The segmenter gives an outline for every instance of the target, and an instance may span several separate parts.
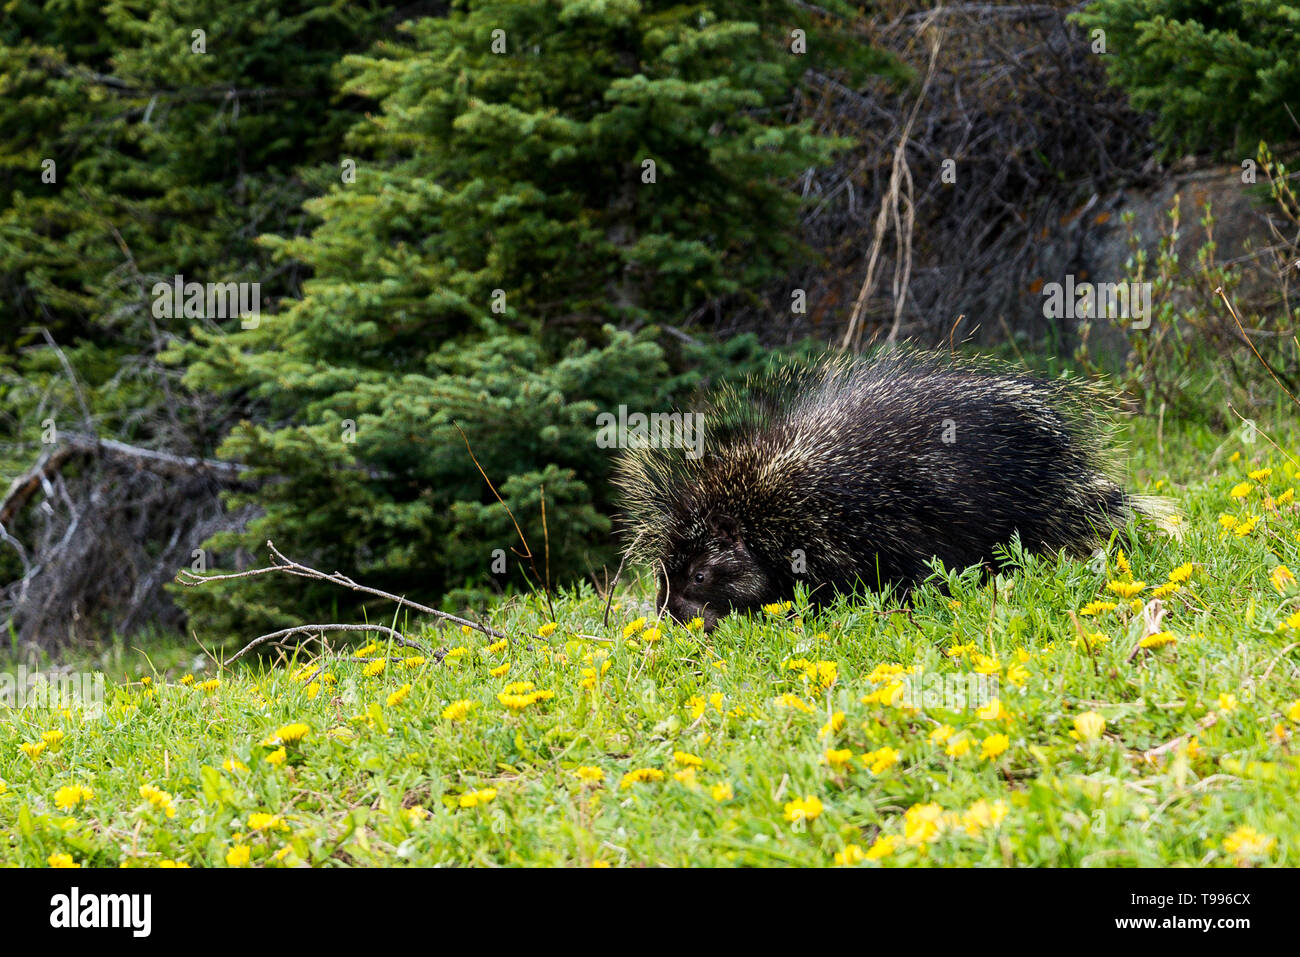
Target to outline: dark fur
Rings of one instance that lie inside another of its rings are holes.
[[[624,498],[630,558],[648,560],[659,566],[659,606],[681,622],[699,615],[711,629],[721,615],[792,597],[795,583],[803,580],[817,601],[856,587],[912,586],[926,576],[928,559],[937,555],[951,569],[994,561],[994,549],[1017,534],[1032,553],[1085,553],[1144,507],[1116,484],[1106,463],[1108,395],[1086,383],[1066,380],[1046,381],[985,363],[958,362],[932,353],[892,352],[873,359],[828,358],[810,366],[790,365],[737,389],[720,390],[705,408],[705,455],[690,461],[680,448],[630,451],[618,462],[615,481]]]

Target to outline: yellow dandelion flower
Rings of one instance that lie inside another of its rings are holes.
[[[880,835],[866,852],[865,859],[873,861],[892,855],[903,839],[897,835]]]
[[[815,820],[824,811],[824,806],[820,799],[812,794],[786,803],[784,807],[785,819],[790,822],[809,821]]]
[[[299,722],[279,727],[272,737],[273,742],[285,744],[291,744],[298,743],[307,736],[310,731],[309,725]]]
[[[653,768],[638,768],[624,774],[620,781],[620,789],[626,789],[637,783],[652,783],[662,781],[665,776],[663,771]]]
[[[469,654],[469,648],[465,646],[456,646],[446,651],[443,655],[444,660],[450,662],[455,662],[459,659]],[[506,643],[504,639],[496,644],[503,648]],[[487,651],[491,652],[495,646],[488,646]]]
[[[1160,599],[1163,599],[1182,590],[1182,585],[1174,582],[1168,582],[1154,588],[1152,592],[1152,597]]]
[[[943,744],[947,742],[956,731],[952,726],[946,724],[942,724],[930,732],[928,739],[931,744]]]
[[[676,763],[683,766],[690,766],[699,767],[703,765],[703,760],[697,756],[683,751],[674,751],[673,758]]]
[[[1029,675],[1027,668],[1021,663],[1017,662],[1007,668],[1006,675],[1007,680],[1013,685],[1018,688],[1023,688],[1027,682]]]
[[[1217,699],[1218,708],[1225,713],[1230,713],[1238,709],[1239,703],[1236,695],[1232,693],[1221,693]]]
[[[1093,617],[1113,610],[1119,606],[1116,603],[1096,600],[1088,603],[1078,611],[1079,615],[1086,617]]]
[[[56,807],[66,810],[70,810],[83,803],[90,801],[93,797],[93,789],[79,784],[60,787],[56,792],[54,800]]]
[[[973,652],[976,647],[972,644],[958,644],[952,646],[945,650],[945,655],[949,657],[956,658],[962,657],[969,652]]]
[[[396,690],[389,694],[386,700],[386,706],[391,708],[396,706],[403,702],[411,693],[412,687],[411,683],[406,683]]]
[[[905,669],[900,665],[893,663],[883,663],[878,665],[866,676],[866,680],[873,684],[879,684],[900,675],[905,673]],[[950,647],[949,652],[956,650]]]
[[[762,606],[762,610],[769,615],[782,615],[789,611],[793,606],[793,602],[788,601],[770,603]]]
[[[192,685],[195,680],[194,676],[192,674],[188,674],[180,679],[179,684],[183,686]]]
[[[539,702],[548,700],[554,696],[554,692],[550,690],[540,690],[521,692],[512,692],[508,690],[497,694],[498,701],[512,711],[519,711]],[[530,682],[517,683],[532,687]]]
[[[68,853],[56,852],[49,855],[47,859],[48,865],[52,868],[81,868],[80,864],[75,862],[73,858]]]
[[[634,635],[643,629],[646,624],[647,620],[644,616],[627,623],[624,627],[622,633],[625,638]]]
[[[844,711],[835,711],[827,722],[818,730],[818,736],[823,738],[838,733],[845,725],[846,720]]]
[[[685,767],[674,772],[673,777],[676,781],[693,790],[698,787],[697,772],[697,767]]]
[[[986,829],[997,827],[1007,814],[1008,808],[1005,802],[1000,800],[991,803],[982,797],[960,816],[961,825],[970,836],[977,837]]]
[[[950,757],[959,758],[963,757],[971,750],[971,740],[965,736],[961,736],[949,742],[945,750],[945,754]]]
[[[1080,740],[1098,740],[1104,732],[1106,725],[1104,717],[1097,712],[1089,710],[1075,717],[1073,724],[1074,728],[1073,736]]]
[[[1251,534],[1257,526],[1259,519],[1257,516],[1249,516],[1247,519],[1237,524],[1233,529],[1233,534],[1239,537],[1245,537]]]
[[[651,627],[644,630],[641,636],[644,641],[652,644],[660,640],[662,636],[662,630],[656,627]]]
[[[1273,468],[1261,468],[1248,473],[1248,478],[1256,482],[1263,482],[1271,476]]]
[[[1186,583],[1190,578],[1194,569],[1194,564],[1189,562],[1181,565],[1171,571],[1168,577],[1169,581],[1175,583]]]
[[[402,659],[401,666],[408,669],[412,669],[417,668],[426,663],[426,658],[423,656],[411,656]]]
[[[905,685],[899,681],[893,681],[860,698],[862,704],[878,704],[892,707],[902,703],[905,693]]]
[[[155,809],[164,812],[166,817],[171,818],[175,816],[175,810],[171,794],[147,783],[139,788],[139,795]]]
[[[1117,550],[1116,566],[1120,574],[1125,577],[1131,577],[1132,573],[1131,566],[1122,549]]]
[[[852,749],[845,748],[843,749],[829,749],[824,752],[823,761],[832,767],[839,768],[848,763],[852,758]]]
[[[776,697],[773,702],[776,707],[793,709],[802,711],[808,713],[812,713],[815,709],[796,695],[788,692]]]
[[[452,702],[442,710],[441,715],[442,719],[460,722],[466,720],[473,708],[477,706],[478,702],[467,699],[461,699]]]
[[[1242,499],[1248,496],[1250,492],[1254,487],[1250,482],[1243,482],[1234,486],[1228,493],[1230,498],[1237,499]]]
[[[1281,506],[1289,504],[1295,499],[1295,488],[1289,488],[1275,498],[1276,505]]]
[[[509,672],[511,666],[511,662],[505,662],[499,666],[490,669],[489,673],[492,677],[497,678],[504,676]]]
[[[981,759],[992,759],[1004,753],[1009,747],[1009,739],[1007,735],[999,733],[986,737],[982,743],[981,751],[980,755]]]
[[[460,808],[472,808],[483,805],[492,801],[497,795],[497,790],[493,787],[465,792],[459,796],[458,803]]]
[[[714,801],[720,803],[730,800],[734,797],[734,792],[732,786],[729,782],[722,782],[709,788],[709,793]]]
[[[1300,699],[1299,699],[1289,705],[1285,713],[1286,717],[1290,720],[1294,722],[1300,723]]]
[[[1177,639],[1170,631],[1162,631],[1144,637],[1138,641],[1138,646],[1142,648],[1155,648],[1176,643]]]
[[[1239,858],[1262,857],[1268,855],[1276,844],[1276,839],[1249,826],[1241,826],[1223,840],[1223,847],[1230,853]]]
[[[558,626],[556,622],[548,622],[539,627],[538,634],[542,637],[548,637],[555,632]]]
[[[430,811],[425,807],[418,805],[414,805],[404,809],[403,812],[409,823],[416,824],[421,822],[432,816]]]
[[[386,669],[387,663],[387,659],[377,659],[366,666],[363,670],[364,677],[376,677],[383,674]]]
[[[1116,581],[1109,581],[1106,586],[1108,590],[1124,599],[1130,599],[1137,595],[1146,587],[1146,583],[1141,581],[1126,582]]]
[[[285,823],[281,815],[259,812],[248,815],[247,826],[252,831],[271,830],[277,830],[286,831],[290,830],[289,826]]]
[[[1279,565],[1275,567],[1270,575],[1270,581],[1275,590],[1284,595],[1290,588],[1296,584],[1296,576],[1284,565]]]
[[[592,766],[581,766],[575,769],[575,774],[584,784],[596,784],[604,781],[605,777],[605,773],[601,768]]]
[[[280,747],[265,758],[266,762],[278,767],[282,763],[287,759],[287,753],[285,747]]]
[[[59,729],[53,729],[42,734],[42,741],[52,749],[57,749],[65,738],[65,732]]]
[[[861,847],[855,844],[849,844],[841,851],[834,854],[833,861],[836,866],[853,866],[860,863],[866,859],[866,854]]]
[[[891,766],[899,761],[900,755],[895,749],[887,746],[860,755],[862,760],[867,766],[873,776],[881,774]]]
[[[918,845],[938,840],[943,826],[943,808],[937,803],[915,804],[905,812],[904,823],[904,838],[909,844]]]
[[[35,743],[25,742],[19,745],[19,749],[30,759],[35,760],[48,748],[44,741]]]
[[[242,867],[249,863],[251,856],[251,848],[245,844],[234,844],[227,853],[225,858],[227,866],[234,867]]]
[[[224,770],[229,773],[233,773],[237,771],[248,772],[249,768],[240,760],[233,758],[225,761],[222,766]]]

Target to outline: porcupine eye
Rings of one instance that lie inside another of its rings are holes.
[[[704,583],[706,577],[705,572],[699,571],[695,573],[694,578],[695,583],[700,584]]]

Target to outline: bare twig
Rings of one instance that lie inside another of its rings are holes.
[[[1143,752],[1143,758],[1152,763],[1155,758],[1175,749],[1186,740],[1216,724],[1219,719],[1218,712],[1211,712],[1198,721],[1196,729],[1179,736],[1155,748]]]
[[[224,666],[232,664],[260,645],[280,639],[293,634],[310,632],[315,633],[326,631],[363,632],[377,632],[385,634],[396,643],[429,654],[437,661],[441,661],[446,652],[442,648],[433,653],[419,643],[407,638],[397,631],[384,625],[372,624],[312,624],[292,627],[255,638],[229,659],[225,659]]]
[[[198,575],[185,568],[178,572],[176,579],[182,586],[193,587],[214,581],[248,578],[269,573],[279,572],[305,578],[324,581],[346,588],[395,602],[400,608],[404,606],[455,624],[485,633],[495,638],[509,640],[507,635],[490,627],[414,601],[404,596],[399,596],[368,586],[360,584],[339,572],[327,574],[287,558],[268,539],[267,546],[276,561],[273,565],[228,574],[208,575]],[[530,636],[539,640],[543,640],[538,636]]]
[[[513,549],[517,555],[528,560],[534,575],[538,582],[542,583],[542,578],[536,567],[534,557],[530,547],[513,513],[484,471],[473,452],[468,439],[458,423],[453,423],[462,436],[472,460],[494,496],[506,511],[514,526],[525,551],[522,555]],[[549,573],[544,592],[553,621],[554,615],[549,589]],[[543,522],[544,520],[544,497],[543,499]],[[547,540],[548,553],[549,555],[549,540]]]

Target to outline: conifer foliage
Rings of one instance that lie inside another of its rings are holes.
[[[796,176],[842,145],[786,118],[792,92],[812,62],[849,78],[892,68],[880,54],[837,33],[841,20],[815,21],[804,6],[782,3],[685,5],[624,0],[575,0],[543,3],[471,3],[404,25],[398,36],[342,63],[342,92],[376,104],[339,145],[339,182],[306,208],[320,223],[308,234],[264,239],[278,261],[303,263],[310,273],[302,294],[249,330],[195,330],[196,340],[174,354],[189,364],[188,386],[197,390],[239,389],[264,411],[232,432],[221,454],[253,465],[267,483],[251,498],[263,512],[244,535],[221,535],[208,544],[219,555],[237,545],[259,553],[268,537],[302,558],[398,592],[430,596],[528,580],[574,581],[612,557],[607,473],[613,450],[596,447],[596,415],[603,411],[665,409],[702,375],[737,370],[755,356],[751,342],[684,352],[652,323],[676,323],[703,301],[745,291],[779,274],[798,256]],[[286,624],[337,595],[288,594],[282,582],[261,580],[184,593],[185,606],[206,626],[233,630],[244,615]],[[486,474],[527,536],[536,560],[521,561],[515,523],[484,480]]]
[[[1300,5],[1272,0],[1098,0],[1077,15],[1078,22],[1090,31],[1102,30],[1111,79],[1125,89],[1136,108],[1157,113],[1155,131],[1168,150],[1206,150],[1223,155],[1236,148],[1253,157],[1260,137],[1271,142],[1294,138],[1298,133],[1295,116],[1300,100]]]

